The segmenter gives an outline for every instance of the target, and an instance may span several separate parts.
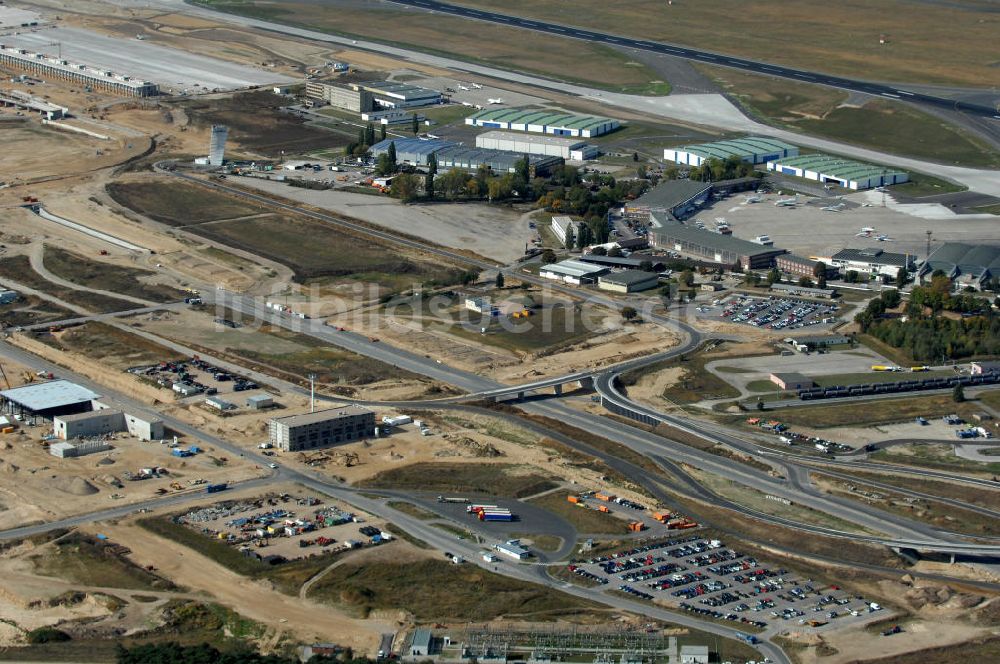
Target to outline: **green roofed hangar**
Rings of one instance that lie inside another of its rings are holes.
[[[486,109],[466,118],[464,124],[483,128],[546,134],[558,136],[588,138],[607,134],[619,128],[620,122],[613,119],[599,117],[576,115],[551,111],[502,108],[500,109]]]
[[[864,163],[824,154],[812,154],[791,158],[768,161],[766,168],[770,171],[836,185],[852,190],[861,190],[907,182],[910,178],[907,172]]]
[[[716,159],[722,161],[734,157],[751,164],[761,164],[777,159],[797,156],[799,152],[798,147],[775,139],[759,137],[744,138],[670,148],[664,149],[664,159],[679,164],[700,168],[707,160]]]

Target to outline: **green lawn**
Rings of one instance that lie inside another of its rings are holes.
[[[918,172],[910,171],[908,182],[889,187],[889,191],[916,197],[964,191],[968,188],[955,183]]]
[[[361,487],[456,493],[480,493],[495,496],[513,498],[532,495],[557,487],[553,478],[534,468],[508,464],[464,463],[443,462],[439,463],[428,462],[407,465],[384,471],[360,483]]]

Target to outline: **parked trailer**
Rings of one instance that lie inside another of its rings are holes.
[[[470,502],[467,498],[457,497],[452,497],[438,496],[436,500],[440,503],[466,504]]]
[[[478,512],[487,509],[496,509],[500,508],[496,505],[477,504],[473,504],[466,507],[468,513]]]
[[[486,522],[511,522],[514,520],[514,516],[509,513],[485,513],[480,516],[480,520]]]
[[[228,487],[227,483],[221,483],[217,484],[211,484],[206,486],[205,491],[207,493],[215,493],[223,491],[227,489]]]

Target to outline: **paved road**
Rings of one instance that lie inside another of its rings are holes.
[[[912,91],[893,86],[813,72],[666,43],[632,38],[479,9],[440,2],[436,0],[387,0],[393,3],[455,15],[465,18],[512,26],[562,37],[604,44],[616,47],[629,47],[704,63],[843,89],[855,92],[882,96],[887,98],[915,102],[949,110],[959,110],[974,116],[1000,119],[1000,111],[993,105],[957,101],[918,91]]]

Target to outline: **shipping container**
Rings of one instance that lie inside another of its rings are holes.
[[[567,497],[568,502],[576,504],[580,504],[580,498],[576,496],[571,495]]]

